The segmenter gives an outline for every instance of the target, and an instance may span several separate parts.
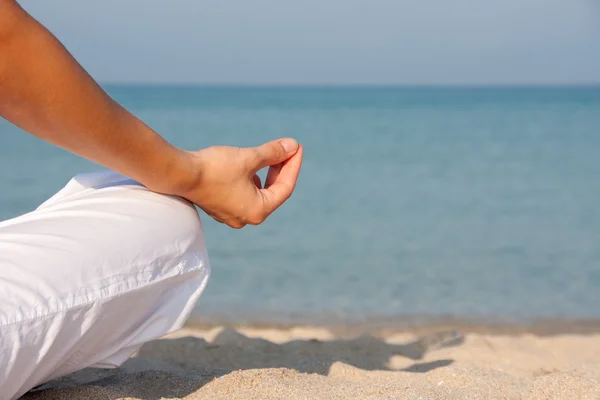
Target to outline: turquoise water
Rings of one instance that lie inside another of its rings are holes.
[[[192,149],[218,144],[249,146],[283,136],[293,136],[305,145],[305,164],[293,199],[263,225],[235,231],[204,218],[213,271],[212,279],[197,308],[199,317],[279,321],[297,318],[337,318],[358,320],[377,317],[414,315],[528,319],[551,316],[600,318],[600,88],[575,89],[259,88],[110,87],[108,91],[147,123],[177,145]],[[0,220],[32,210],[78,172],[98,168],[94,165],[54,148],[1,121],[0,125]]]

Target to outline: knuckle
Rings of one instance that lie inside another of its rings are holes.
[[[270,196],[263,195],[263,213],[265,217],[271,214],[276,209],[273,198]]]
[[[234,229],[240,229],[244,227],[247,224],[239,220],[231,220],[226,222],[226,224],[230,227]]]
[[[254,225],[258,225],[265,221],[265,219],[266,219],[264,215],[258,213],[252,214],[254,215],[249,216],[247,220],[249,224]]]
[[[246,153],[245,162],[246,160],[246,165],[248,168],[252,168],[261,163],[263,158],[260,151],[256,149],[252,148],[253,149],[247,149],[250,150]]]

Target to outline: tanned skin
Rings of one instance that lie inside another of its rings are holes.
[[[240,228],[248,224],[260,224],[290,197],[295,187],[302,163],[303,149],[294,139],[284,138],[252,148],[217,146],[191,152],[175,147],[108,96],[53,35],[32,17],[14,0],[0,0],[0,115],[31,134],[134,179],[156,192],[184,197],[197,205],[213,218],[234,228]],[[269,170],[263,186],[255,172],[267,166]]]

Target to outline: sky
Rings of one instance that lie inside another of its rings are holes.
[[[104,83],[244,84],[343,85],[569,85],[600,84],[600,0],[300,0],[105,0],[92,2],[77,0],[21,0],[21,5],[53,32],[95,78]]]

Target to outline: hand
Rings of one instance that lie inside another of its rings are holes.
[[[192,175],[185,189],[177,194],[193,202],[214,219],[238,230],[248,224],[257,225],[261,223],[290,197],[295,187],[302,163],[303,149],[294,139],[281,139],[252,148],[242,148],[223,146],[210,147],[196,152],[188,153],[190,157]],[[263,187],[256,172],[265,167],[270,167]]]

